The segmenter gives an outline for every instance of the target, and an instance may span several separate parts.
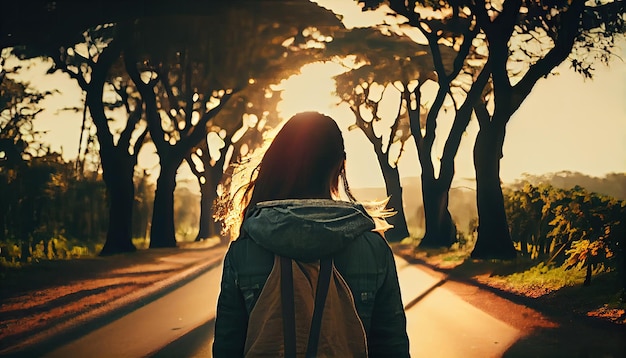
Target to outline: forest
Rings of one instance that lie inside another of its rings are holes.
[[[371,27],[347,28],[333,11],[308,1],[250,1],[210,2],[179,1],[174,10],[168,2],[112,1],[92,8],[42,0],[29,2],[28,17],[25,2],[5,5],[0,38],[0,258],[3,267],[89,255],[112,255],[147,248],[176,247],[178,242],[219,237],[224,244],[231,239],[222,225],[238,187],[235,177],[263,151],[271,133],[284,119],[276,115],[281,93],[274,86],[312,61],[336,61],[347,69],[335,77],[337,97],[355,114],[352,129],[363,132],[378,160],[370,166],[382,173],[389,205],[398,213],[389,219],[393,227],[385,237],[392,243],[412,241],[418,249],[469,248],[473,260],[512,260],[522,257],[559,266],[585,268],[587,284],[598,270],[619,270],[626,289],[624,250],[626,231],[625,173],[614,173],[598,179],[572,172],[527,178],[511,186],[502,186],[499,173],[507,123],[539,80],[566,60],[582,76],[592,78],[595,64],[609,62],[616,39],[624,34],[624,4],[620,1],[585,2],[581,1],[357,1],[365,12],[387,5],[391,20]],[[50,63],[49,73],[61,72],[73,79],[83,92],[82,107],[70,109],[83,115],[77,159],[68,161],[45,145],[33,123],[42,110],[41,102],[53,92],[41,92],[20,78],[20,72],[31,60]],[[451,186],[455,173],[454,160],[470,120],[480,123],[473,153],[477,190],[457,193]],[[415,143],[421,175],[417,191],[402,186],[397,164],[408,140]],[[160,164],[157,178],[137,168],[138,155],[145,143],[153,144]],[[440,158],[433,155],[438,119],[446,114],[454,118]],[[197,180],[199,197],[178,183],[177,172],[185,162]],[[395,99],[394,115],[383,118],[382,103],[389,96]],[[418,41],[398,30],[398,22],[422,35]]]

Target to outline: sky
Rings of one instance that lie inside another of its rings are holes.
[[[559,74],[540,81],[508,123],[501,165],[501,177],[504,182],[511,182],[521,178],[524,173],[539,174],[569,170],[600,177],[612,172],[626,172],[626,63],[614,61],[610,68],[599,68],[593,80],[586,80],[563,64],[558,69]],[[285,90],[279,109],[285,118],[304,110],[317,110],[329,114],[340,124],[347,147],[347,176],[354,187],[377,187],[383,185],[382,175],[371,170],[372,163],[377,163],[370,144],[360,130],[349,131],[348,127],[354,122],[354,116],[346,106],[335,106],[336,98],[330,95],[334,84],[331,80],[321,80],[325,65],[315,64],[304,67],[299,76],[291,78],[284,84]],[[472,151],[479,124],[473,119],[468,127],[455,161],[457,178],[474,178]],[[399,169],[402,177],[418,176],[420,172],[415,145],[410,139],[399,162]],[[441,121],[438,126],[435,150],[441,153],[451,121]]]
[[[501,177],[504,182],[513,182],[525,173],[540,174],[567,170],[600,177],[612,172],[626,172],[626,62],[626,41],[622,41],[617,53],[622,57],[613,59],[609,68],[598,65],[593,80],[586,79],[570,70],[567,61],[555,70],[557,74],[541,80],[508,123],[501,166]],[[313,110],[323,112],[335,118],[343,132],[347,154],[347,175],[352,187],[382,187],[383,183],[371,145],[360,130],[347,130],[354,121],[353,115],[345,105],[337,106],[337,98],[332,95],[334,83],[331,77],[341,71],[336,64],[316,64],[306,65],[299,75],[293,76],[278,85],[284,90],[278,110],[284,119],[300,111]],[[66,159],[76,159],[82,114],[59,110],[67,106],[79,106],[84,96],[74,81],[64,74],[44,75],[49,65],[39,64],[32,67],[24,76],[40,89],[59,89],[61,93],[53,95],[41,104],[47,108],[36,119],[36,129],[46,131],[44,138],[54,150],[62,150]],[[472,119],[463,138],[456,159],[456,178],[467,178],[471,181],[474,176],[472,148],[479,125]],[[412,177],[420,174],[417,152],[412,140],[408,140],[398,166],[402,177]],[[385,17],[379,13],[362,15],[350,0],[344,16],[347,27],[362,25]],[[443,118],[439,120],[435,151],[442,151],[450,122]],[[148,147],[140,157],[140,165],[150,169],[156,168]],[[321,4],[343,4],[338,0],[317,0]],[[182,169],[180,175],[190,175]]]

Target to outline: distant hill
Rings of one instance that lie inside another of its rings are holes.
[[[603,177],[595,177],[577,172],[565,171],[550,173],[539,175],[524,174],[523,178],[508,186],[514,188],[523,185],[524,180],[534,185],[548,184],[561,189],[570,189],[575,186],[578,185],[589,191],[613,197],[622,200],[626,200],[626,173],[612,173],[608,174]]]
[[[583,187],[588,191],[611,196],[626,201],[626,173],[611,173],[601,178],[589,176],[578,172],[562,171],[561,172],[533,175],[525,174],[523,178],[511,184],[504,185],[512,188],[521,187],[525,181],[535,185],[546,183],[558,188],[569,189],[577,185]],[[461,179],[455,181],[450,191],[449,204],[449,209],[458,229],[467,233],[469,228],[469,221],[477,216],[474,182],[470,180]],[[419,177],[404,177],[401,182],[403,189],[404,208],[411,236],[421,237],[425,229],[425,224],[422,197],[421,181]],[[381,200],[387,196],[384,188],[353,188],[353,193],[360,201]]]
[[[425,224],[422,195],[421,181],[419,177],[404,177],[401,181],[403,189],[404,210],[411,235],[417,237],[423,236],[425,229]],[[468,232],[469,221],[477,216],[475,193],[473,189],[465,187],[453,187],[450,192],[449,205],[449,209],[458,229],[464,232]],[[355,188],[351,190],[359,201],[381,200],[386,198],[386,192],[384,188]]]

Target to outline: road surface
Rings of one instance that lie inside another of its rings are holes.
[[[82,357],[210,357],[216,303],[221,275],[221,267],[216,267],[201,275],[187,284],[115,321],[93,331],[46,354],[48,358]],[[442,279],[430,275],[396,256],[404,303],[406,308],[412,357],[499,357],[522,335],[519,330],[470,305],[441,285]]]

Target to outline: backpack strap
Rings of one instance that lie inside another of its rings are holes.
[[[296,357],[296,341],[295,334],[296,330],[295,321],[295,313],[293,289],[292,259],[280,256],[281,272],[281,300],[283,323],[284,349],[285,357]],[[320,259],[320,272],[318,278],[314,308],[309,336],[307,347],[306,357],[311,358],[316,357],[321,329],[322,318],[326,299],[329,288],[332,270],[332,258]]]
[[[332,259],[328,258],[320,259],[320,271],[317,284],[315,303],[307,347],[306,358],[312,358],[316,357],[318,347],[324,307],[329,287],[332,269]]]
[[[283,324],[284,348],[285,358],[296,358],[296,341],[295,334],[296,330],[295,321],[294,295],[293,290],[293,276],[291,260],[292,259],[280,256],[281,276],[281,300]]]

